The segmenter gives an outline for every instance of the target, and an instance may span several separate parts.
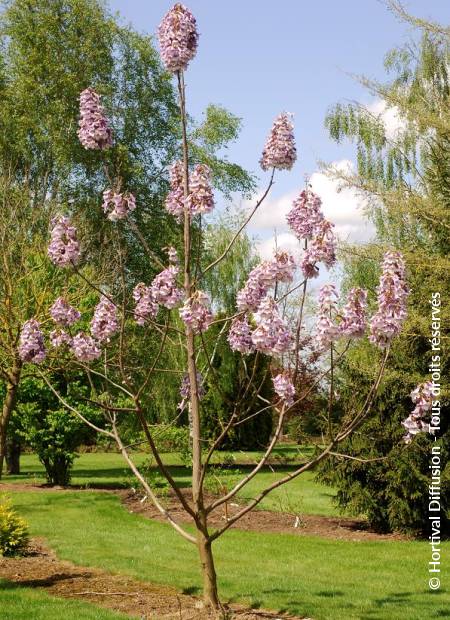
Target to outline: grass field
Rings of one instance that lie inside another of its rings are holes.
[[[310,616],[315,620],[415,620],[450,618],[450,595],[445,586],[435,595],[428,591],[427,570],[429,547],[426,542],[398,541],[351,542],[308,536],[246,532],[231,530],[215,546],[220,588],[222,599]],[[17,510],[29,521],[32,535],[44,537],[60,557],[80,565],[98,567],[146,581],[171,585],[187,593],[201,593],[196,550],[173,532],[170,526],[127,512],[113,494],[90,491],[24,491],[19,489],[10,493]],[[42,593],[3,584],[0,588],[0,617],[10,620],[27,618],[66,619],[114,618],[122,616],[85,604],[54,599]],[[307,473],[280,490],[277,496],[267,498],[262,507],[273,510],[294,510],[306,514],[334,515],[333,491],[314,482],[313,474]],[[72,483],[85,487],[109,487],[128,486],[133,482],[119,455],[112,453],[82,454],[76,461]],[[24,455],[22,459],[22,475],[5,477],[6,482],[41,483],[45,481],[42,468],[34,455]],[[247,488],[244,495],[249,497],[288,468],[291,464],[279,466],[275,472],[267,470]],[[174,454],[165,456],[179,485],[188,485],[188,471]],[[257,453],[242,453],[237,456],[242,470],[257,457]],[[295,455],[296,448],[287,446],[282,457]],[[148,456],[138,453],[135,460],[141,465]],[[450,548],[450,543],[443,543],[443,556]]]
[[[90,604],[74,600],[70,601],[49,596],[44,592],[34,590],[30,588],[19,587],[12,583],[0,579],[0,617],[4,620],[62,620],[103,620],[124,619],[129,617],[122,614],[115,613]]]
[[[417,620],[450,618],[450,593],[444,586],[436,595],[428,591],[427,578],[428,546],[426,542],[384,541],[351,543],[314,537],[234,531],[230,532],[215,545],[221,595],[224,599],[242,601],[253,605],[307,615],[317,620]],[[33,535],[43,536],[60,557],[82,565],[99,567],[153,582],[172,585],[185,592],[198,594],[200,583],[195,548],[175,534],[169,526],[125,511],[117,497],[106,493],[63,491],[58,493],[44,492],[13,492],[12,496],[17,509],[30,522]],[[450,548],[450,544],[445,543],[443,556]]]
[[[260,504],[261,509],[307,514],[330,516],[337,514],[332,499],[334,494],[333,489],[317,484],[314,480],[314,473],[307,472],[270,495]],[[86,453],[76,459],[71,484],[94,488],[104,487],[113,488],[135,485],[135,480],[130,474],[121,456],[115,453]],[[4,478],[7,482],[43,484],[45,480],[44,470],[35,455],[26,454],[21,457],[21,475]],[[292,465],[278,465],[275,474],[267,468],[239,493],[242,498],[251,497],[277,477],[281,477]],[[169,464],[173,476],[180,486],[189,486],[189,470],[181,464],[176,454],[164,454],[164,460]],[[296,446],[283,446],[277,452],[280,457],[293,457],[297,455],[297,460],[302,462],[310,451],[298,453]],[[236,455],[243,472],[246,465],[254,462],[260,453],[243,452]],[[137,453],[133,456],[139,466],[149,457],[145,454]],[[236,479],[236,473],[230,472],[230,477]],[[221,476],[227,476],[224,471]]]

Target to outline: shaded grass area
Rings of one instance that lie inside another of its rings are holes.
[[[244,602],[251,605],[303,614],[318,620],[417,620],[450,618],[450,596],[443,579],[442,589],[435,593],[428,592],[427,565],[429,558],[429,545],[424,542],[410,541],[348,542],[319,538],[231,530],[215,544],[215,549],[221,595],[224,600]],[[172,585],[187,593],[200,593],[200,579],[196,549],[180,537],[166,524],[150,521],[139,515],[126,513],[116,496],[102,493],[65,491],[54,493],[44,492],[15,492],[11,494],[16,507],[31,525],[32,534],[45,537],[61,558],[86,566],[94,566],[153,582]],[[450,543],[443,543],[443,557],[450,549]]]
[[[326,516],[335,516],[337,511],[333,503],[334,489],[315,483],[313,472],[306,472],[281,488],[276,490],[263,500],[260,505],[261,509],[301,514],[312,514]],[[75,462],[71,485],[93,488],[117,488],[135,486],[137,482],[125,465],[121,455],[114,453],[84,453]],[[45,472],[37,457],[32,454],[24,454],[21,459],[22,474],[4,477],[4,482],[39,484],[45,484]],[[266,468],[257,476],[240,492],[239,496],[244,499],[254,497],[256,493],[294,467],[294,465],[281,464],[271,468]],[[232,468],[221,470],[220,475],[222,479],[230,478],[230,482],[238,481],[236,469],[243,475],[261,453],[253,452],[234,452],[234,458],[239,464]],[[170,465],[170,470],[176,481],[182,488],[190,485],[190,470],[182,465],[178,455],[170,453],[164,455],[164,461]],[[294,459],[298,462],[304,461],[313,448],[305,448],[300,453],[296,445],[285,445],[278,448],[276,454],[277,460]],[[133,458],[140,467],[148,459],[148,455],[143,453],[134,453]],[[231,453],[219,453],[216,458],[224,458]],[[155,465],[152,469],[156,471]]]
[[[66,600],[49,596],[43,591],[20,586],[0,579],[0,617],[4,620],[60,620],[64,618],[64,620],[108,620],[129,618],[130,616],[109,611],[88,603],[84,603],[76,600]]]

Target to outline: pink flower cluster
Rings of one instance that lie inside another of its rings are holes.
[[[80,93],[80,115],[78,135],[81,144],[87,149],[91,149],[102,150],[108,148],[112,145],[112,132],[100,101],[100,96],[91,88],[87,88]]]
[[[117,193],[110,189],[103,191],[103,202],[102,207],[109,220],[116,221],[123,219],[136,208],[136,201],[134,195],[131,193]]]
[[[56,329],[51,331],[49,335],[51,346],[55,348],[58,348],[64,345],[72,346],[72,342],[73,340],[71,336],[65,330],[61,329]]]
[[[140,325],[144,325],[150,319],[155,317],[158,311],[159,304],[168,309],[176,307],[183,300],[184,292],[177,285],[177,279],[179,272],[179,261],[175,248],[169,247],[167,251],[171,265],[156,276],[149,287],[140,282],[133,291],[133,298],[136,303],[134,314],[136,322]]]
[[[158,304],[153,300],[152,288],[141,282],[137,284],[133,291],[132,295],[135,302],[134,317],[137,324],[141,326],[144,326],[148,320],[154,318],[158,311]]]
[[[295,266],[294,258],[286,252],[277,252],[272,260],[262,262],[250,272],[247,282],[237,295],[237,306],[240,311],[245,310],[256,310],[263,297],[265,297],[270,287],[275,285],[278,282],[291,282],[294,276]]]
[[[172,164],[169,172],[170,176],[170,190],[165,201],[165,207],[168,212],[180,221],[183,214],[185,201],[184,200],[183,177],[183,164],[181,161],[177,161]]]
[[[372,318],[370,322],[370,341],[383,349],[387,347],[394,336],[398,334],[406,317],[406,301],[409,293],[405,277],[405,265],[403,257],[399,251],[385,252],[382,268],[382,273],[377,291],[378,297],[378,309],[376,313]]]
[[[191,393],[189,373],[185,373],[182,378],[180,386],[180,394],[183,400],[178,404],[178,408],[182,411],[185,407],[186,403],[190,397]],[[205,395],[205,389],[203,383],[203,378],[200,372],[197,371],[197,383],[198,395],[200,399]]]
[[[286,352],[292,348],[292,337],[286,322],[279,314],[278,307],[273,297],[267,295],[261,302],[255,315],[256,327],[252,334],[252,342],[257,351],[271,355],[277,355]]]
[[[21,330],[18,349],[21,360],[25,362],[30,362],[38,364],[42,362],[46,357],[46,353],[43,335],[40,329],[40,324],[36,319],[32,318],[25,322]]]
[[[192,328],[193,332],[197,334],[206,331],[213,320],[213,316],[209,307],[209,297],[202,291],[196,291],[185,303],[179,312],[184,323]]]
[[[51,317],[56,324],[63,327],[67,327],[78,321],[81,315],[79,311],[74,308],[63,298],[59,296],[55,301],[50,309],[50,313]]]
[[[262,169],[267,170],[271,168],[291,170],[296,160],[297,156],[291,116],[287,113],[281,113],[275,120],[265,145],[260,163]]]
[[[194,58],[196,53],[198,44],[198,35],[195,18],[192,14],[185,6],[180,3],[176,3],[167,13],[164,17],[158,29],[158,33],[162,59],[168,71],[175,73],[175,72],[187,69],[188,63]]]
[[[59,267],[65,267],[77,263],[80,255],[80,250],[77,238],[77,232],[75,227],[71,225],[69,217],[63,216],[58,216],[52,220],[52,226],[50,242],[48,248],[48,254],[52,262]]]
[[[301,268],[305,278],[310,278],[317,277],[319,270],[316,263],[323,262],[328,269],[336,263],[336,238],[333,231],[334,224],[327,220],[323,219],[317,225],[314,230],[312,239],[308,248],[306,249],[301,262]]]
[[[286,218],[289,226],[294,233],[298,240],[307,239],[311,239],[324,218],[321,208],[322,202],[319,196],[312,191],[308,186],[306,189],[302,190],[298,198],[293,203],[291,211],[287,214]]]
[[[243,318],[237,317],[233,320],[228,335],[228,340],[230,347],[233,351],[237,351],[244,355],[252,353],[255,350],[252,339],[252,332],[246,315]]]
[[[183,298],[184,294],[183,290],[177,287],[177,279],[179,272],[179,267],[172,264],[155,277],[151,285],[152,297],[155,302],[169,309],[171,309],[177,306]]]
[[[166,210],[180,221],[184,213],[185,206],[191,216],[210,213],[214,207],[214,197],[210,181],[210,171],[207,165],[201,164],[196,165],[191,175],[189,185],[189,194],[186,200],[184,196],[183,177],[183,165],[181,161],[177,161],[171,166],[170,173],[170,184],[171,188],[166,198],[165,204]]]
[[[430,427],[429,424],[424,422],[423,418],[431,408],[433,399],[433,382],[426,382],[418,385],[411,393],[411,399],[415,405],[415,409],[411,413],[402,423],[407,432],[403,438],[406,443],[410,443],[414,437],[416,435],[421,432],[428,432]]]
[[[366,328],[366,317],[367,293],[368,292],[358,287],[350,289],[348,296],[347,303],[343,308],[341,314],[342,319],[340,325],[340,331],[342,335],[356,338],[364,336]]]
[[[286,373],[281,373],[274,377],[273,380],[274,390],[284,404],[288,407],[292,406],[295,401],[295,389],[289,377]]]
[[[214,207],[214,197],[210,182],[210,171],[207,165],[201,164],[197,164],[190,178],[189,187],[189,195],[186,202],[186,206],[192,216],[210,213]]]
[[[92,334],[97,341],[102,342],[109,342],[110,338],[119,330],[119,319],[116,305],[110,300],[106,296],[102,296],[95,309],[90,328]]]
[[[77,360],[84,362],[88,362],[97,359],[101,356],[101,351],[96,340],[91,336],[83,332],[79,332],[72,340],[72,351]]]
[[[339,337],[340,333],[339,327],[334,321],[337,311],[337,304],[338,294],[333,284],[326,284],[321,287],[319,294],[319,301],[318,320],[316,326],[315,340],[318,346],[319,350],[323,350]]]

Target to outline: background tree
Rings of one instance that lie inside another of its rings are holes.
[[[450,289],[449,268],[450,193],[449,156],[450,138],[449,81],[448,77],[450,32],[447,28],[408,16],[399,4],[391,1],[390,6],[396,13],[420,32],[420,40],[391,51],[386,58],[386,69],[394,77],[384,84],[361,78],[371,94],[381,99],[386,109],[398,120],[398,130],[393,138],[386,124],[385,114],[375,115],[360,104],[336,105],[325,120],[331,136],[338,142],[348,139],[356,145],[358,167],[355,175],[337,175],[343,185],[357,189],[366,201],[368,215],[376,225],[377,241],[364,247],[348,247],[343,250],[345,266],[344,287],[362,286],[374,292],[378,275],[375,262],[387,244],[401,249],[407,261],[410,289],[408,321],[395,351],[388,362],[385,384],[375,402],[376,415],[366,422],[358,433],[348,440],[343,450],[361,460],[332,459],[324,466],[323,479],[338,487],[338,502],[342,507],[367,515],[372,525],[384,530],[399,529],[427,533],[430,527],[427,511],[430,454],[433,438],[425,434],[408,446],[400,445],[401,431],[400,422],[408,416],[414,405],[407,394],[420,382],[428,379],[431,359],[431,294],[438,291],[443,299],[448,297]],[[370,350],[362,341],[354,348],[342,370],[342,382],[348,394],[371,381],[372,362]],[[450,449],[448,388],[443,381],[441,396],[442,422],[440,435],[443,501],[443,527],[448,526],[448,491],[450,487]],[[448,337],[449,305],[443,302],[440,315],[442,342],[440,355],[442,378],[449,375]]]
[[[23,194],[27,207],[20,215],[20,226],[14,238],[8,230],[13,211],[7,200],[2,201],[4,228],[3,242],[13,244],[5,253],[5,260],[15,261],[19,246],[25,265],[28,248],[24,240],[38,226],[40,234],[45,234],[57,205],[72,216],[84,233],[84,252],[92,267],[102,272],[101,280],[106,284],[113,282],[121,268],[117,260],[112,261],[102,252],[112,241],[112,231],[102,214],[101,195],[113,175],[122,189],[134,192],[138,207],[133,214],[132,223],[121,241],[121,259],[126,262],[125,272],[129,290],[140,280],[151,276],[146,251],[151,246],[154,255],[162,257],[162,247],[171,241],[176,244],[174,223],[162,207],[162,197],[167,188],[166,166],[174,158],[180,133],[176,100],[171,82],[161,65],[150,38],[122,25],[102,1],[95,0],[7,0],[0,16],[1,51],[0,72],[0,169],[8,195]],[[202,123],[189,126],[198,159],[206,159],[213,170],[216,183],[225,193],[250,190],[255,182],[243,169],[218,156],[218,152],[239,134],[240,120],[217,106],[209,106]],[[30,307],[14,306],[17,299],[7,295],[5,280],[2,286],[3,297],[9,305],[2,318],[5,340],[2,347],[5,389],[0,427],[0,476],[10,413],[14,407],[22,366],[15,352],[18,336],[17,325],[23,324],[23,316],[33,314]],[[79,92],[93,85],[104,95],[117,145],[110,150],[105,158],[87,153],[77,140]],[[12,264],[15,281],[21,286],[30,274]]]

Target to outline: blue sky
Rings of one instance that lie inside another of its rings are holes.
[[[384,79],[383,57],[388,50],[409,40],[412,35],[411,29],[396,19],[379,0],[318,0],[314,2],[298,0],[231,0],[221,1],[189,0],[186,4],[195,15],[200,33],[199,52],[186,73],[189,111],[198,118],[209,103],[221,104],[243,119],[243,129],[240,140],[229,149],[229,158],[260,175],[262,187],[265,177],[257,165],[261,151],[274,117],[283,110],[294,113],[299,160],[292,172],[279,174],[273,194],[274,200],[283,203],[302,186],[305,173],[313,174],[317,167],[316,160],[337,161],[355,159],[350,145],[338,146],[331,142],[323,123],[327,109],[338,101],[355,100],[370,104],[373,100],[349,74],[364,74],[370,78]],[[162,17],[173,3],[162,0],[112,0],[109,4],[139,31],[154,34]],[[410,0],[405,4],[411,13],[446,23],[450,22],[450,3],[446,0]],[[260,232],[264,238],[270,225],[260,220]]]

